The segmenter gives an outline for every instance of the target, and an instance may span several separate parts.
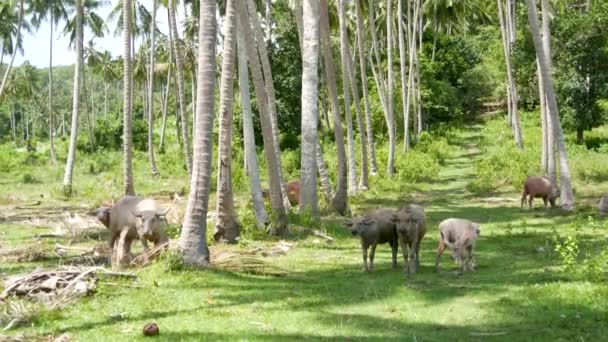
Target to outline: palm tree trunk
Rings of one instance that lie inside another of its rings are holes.
[[[272,207],[277,220],[270,229],[270,235],[285,235],[288,231],[288,222],[282,196],[278,156],[276,152],[270,115],[268,107],[268,101],[265,90],[262,72],[262,67],[258,58],[255,42],[250,39],[245,39],[249,63],[259,108],[264,143],[264,147],[268,170],[271,208]],[[252,27],[249,21],[246,4],[237,0],[237,8],[238,18],[244,37],[253,37]]]
[[[356,174],[355,147],[354,142],[351,111],[350,88],[349,81],[350,79],[348,71],[349,61],[350,56],[347,52],[348,47],[348,41],[345,17],[345,7],[344,0],[339,0],[337,3],[338,8],[340,32],[341,58],[342,68],[343,90],[345,113],[347,128],[348,162],[348,193],[352,195],[356,194],[358,189]]]
[[[399,46],[400,62],[401,84],[401,95],[403,100],[407,99],[406,69],[405,60],[406,58],[404,30],[402,16],[403,11],[402,4],[403,0],[398,0],[398,32]],[[409,119],[409,108],[407,108],[405,103],[402,103],[402,109],[404,120],[404,152],[408,151],[410,146]]]
[[[123,78],[124,82],[123,99],[123,113],[123,154],[123,178],[125,195],[135,195],[132,170],[132,100],[133,88],[132,79],[131,38],[131,13],[132,7],[131,0],[123,0],[123,52],[124,56],[123,63]]]
[[[76,14],[76,28],[75,51],[75,61],[73,87],[71,131],[70,136],[70,141],[63,183],[63,192],[65,196],[70,197],[72,193],[72,182],[75,159],[76,146],[78,134],[78,123],[80,104],[80,86],[82,55],[82,40],[79,38],[83,36],[82,17],[82,0],[75,0]]]
[[[318,0],[304,0],[303,7],[303,20],[304,26],[302,58],[303,65],[302,74],[302,92],[301,101],[302,105],[301,126],[302,131],[301,138],[301,168],[300,191],[300,212],[310,212],[315,217],[319,216],[318,207],[317,180],[317,162],[318,132],[318,90],[319,22],[319,15]]]
[[[298,32],[300,47],[301,52],[302,52],[303,46],[302,47],[303,39],[303,15],[302,11],[303,11],[302,1],[300,0],[294,0],[294,15],[296,20],[296,24]]]
[[[357,124],[359,133],[361,150],[361,176],[359,184],[359,188],[365,190],[369,189],[369,184],[367,146],[366,132],[364,126],[363,115],[361,109],[360,97],[355,76],[354,63],[350,55],[350,48],[346,49],[348,59],[347,57],[348,62],[347,69],[349,77],[349,82],[351,86],[353,97],[356,113]]]
[[[171,72],[172,67],[171,66],[172,62],[171,55],[170,53],[169,67],[168,67],[166,84],[165,86],[165,90],[163,98],[162,119],[161,133],[159,145],[159,148],[162,152],[164,149],[165,134],[166,126],[166,122],[168,109],[169,95],[171,80],[172,79]]]
[[[190,190],[183,226],[178,244],[182,254],[183,261],[187,264],[194,265],[207,266],[210,261],[209,250],[206,241],[206,225],[212,168],[212,155],[214,108],[215,67],[215,48],[217,32],[216,11],[216,0],[200,0],[200,6],[199,48],[198,55],[197,103],[196,128],[197,135],[194,139],[194,162],[192,172]]]
[[[285,182],[284,182],[279,141],[279,133],[277,112],[276,105],[276,100],[271,67],[267,51],[262,28],[259,22],[254,0],[247,0],[248,9],[250,21],[255,38],[258,53],[260,57],[266,91],[271,125],[274,142],[275,153],[277,154],[279,176],[281,187],[281,193],[284,206],[288,210],[291,206],[288,196]]]
[[[15,103],[13,100],[11,108],[11,129],[13,138],[13,142],[16,147],[17,142],[16,131],[16,124],[15,107]]]
[[[392,36],[392,0],[387,0],[386,4],[387,42],[387,58],[388,78],[388,82],[387,86],[388,90],[388,115],[389,145],[389,152],[387,170],[389,177],[392,177],[394,173],[394,159],[396,143],[395,138],[394,102],[394,89],[393,64],[392,47],[393,43]]]
[[[224,27],[225,34],[223,44],[222,75],[220,95],[219,122],[218,167],[216,202],[217,221],[215,227],[214,237],[215,241],[225,240],[230,243],[236,243],[240,234],[240,227],[235,216],[231,175],[233,120],[233,109],[234,93],[233,84],[235,64],[236,30],[236,15],[234,2],[240,0],[227,0]]]
[[[154,151],[153,133],[154,125],[154,95],[155,49],[155,41],[157,6],[157,0],[152,0],[153,4],[152,17],[150,28],[150,56],[148,82],[148,153],[148,157],[152,175],[154,176],[158,176],[159,172],[156,165]]]
[[[557,164],[555,152],[555,142],[556,138],[552,121],[554,117],[556,117],[554,113],[551,113],[551,109],[548,104],[546,90],[544,93],[545,109],[547,120],[547,165],[549,178],[557,185],[557,173],[556,166]],[[549,3],[541,0],[542,20],[542,42],[545,53],[547,57],[547,63],[549,71],[552,76],[552,64],[551,39],[551,32],[550,28],[551,22]]]
[[[365,57],[364,42],[364,35],[363,30],[364,26],[360,0],[356,0],[355,2],[358,49],[359,63],[361,75],[361,82],[365,109],[366,129],[367,141],[369,149],[369,154],[371,170],[371,175],[373,176],[377,175],[377,164],[375,146],[369,99],[369,91],[367,75],[367,69]]]
[[[316,153],[316,163],[319,177],[322,189],[325,197],[328,201],[332,200],[334,196],[330,179],[328,173],[325,161],[323,157],[323,152],[321,147],[320,142],[317,142]]]
[[[510,31],[512,21],[507,13],[506,18],[503,14],[503,4],[502,0],[497,0],[498,12],[501,29],[504,53],[507,72],[508,94],[508,103],[510,123],[512,128],[516,144],[519,149],[523,149],[523,144],[517,109],[517,95],[511,62],[511,53],[510,42],[512,38],[512,34]],[[509,14],[510,12],[510,7],[509,0],[507,0],[507,8]]]
[[[186,106],[184,84],[184,66],[181,47],[180,49],[178,41],[179,37],[177,29],[176,15],[175,11],[176,7],[176,0],[169,0],[169,15],[170,19],[169,23],[171,34],[170,38],[172,42],[172,48],[176,63],[177,85],[178,98],[182,137],[186,163],[189,174],[192,175],[192,158],[190,150],[190,144],[188,128],[188,119],[186,115]]]
[[[193,122],[196,122],[196,70],[192,67],[191,74],[191,91],[193,95],[192,96],[192,114]],[[195,135],[195,131],[196,125],[193,125],[193,136]],[[219,86],[221,87],[221,83]]]
[[[338,95],[336,77],[332,53],[328,14],[328,7],[327,0],[320,0],[320,31],[322,46],[322,52],[324,59],[324,68],[330,100],[331,109],[334,126],[334,135],[338,162],[337,171],[336,192],[331,201],[331,205],[335,211],[342,215],[346,214],[348,210],[347,199],[347,174],[346,155],[343,130],[341,120],[341,114],[338,99]]]
[[[21,40],[21,31],[24,13],[24,0],[20,0],[19,5],[18,18],[17,27],[17,31],[15,39],[15,43],[13,48],[13,52],[11,58],[4,75],[2,82],[0,86],[0,99],[2,99],[7,80],[15,58],[18,50],[19,43]]]
[[[419,50],[415,57],[416,83],[417,110],[417,118],[418,122],[416,134],[419,135],[424,128],[423,123],[421,87],[420,63],[419,59],[422,54],[423,17],[422,8],[422,1],[418,0],[418,25],[419,23],[418,32],[419,42],[418,46]]]
[[[238,60],[239,86],[241,101],[243,128],[244,152],[245,156],[246,168],[249,179],[256,220],[258,228],[263,229],[268,222],[268,214],[265,207],[259,173],[256,151],[249,88],[249,82],[247,64],[247,56],[245,44],[242,32],[240,28],[240,24],[237,20]]]
[[[50,26],[49,39],[49,70],[48,91],[49,123],[49,132],[50,154],[51,162],[54,166],[57,162],[56,157],[54,141],[54,127],[53,104],[53,93],[52,89],[53,81],[53,59],[52,61],[53,53],[53,10],[49,10],[50,18],[49,22]]]
[[[559,159],[561,186],[561,204],[563,209],[571,212],[574,208],[574,195],[572,190],[571,179],[567,154],[565,143],[557,107],[557,103],[553,86],[549,63],[549,56],[544,49],[539,30],[535,0],[526,0],[528,8],[528,18],[535,48],[541,69],[541,78],[546,96],[546,100],[550,110],[550,113]]]
[[[548,150],[548,134],[547,115],[545,99],[545,94],[543,84],[541,79],[540,66],[537,58],[537,74],[539,90],[540,109],[542,138],[541,167],[543,175],[548,175]]]
[[[380,55],[376,30],[374,12],[375,5],[373,0],[368,0],[369,16],[369,20],[370,29],[372,40],[372,46],[373,56],[375,56],[376,62],[375,64],[378,66],[378,71],[374,73],[374,77],[376,81],[377,87],[382,105],[384,117],[388,128],[390,127],[389,112],[388,104],[387,85],[381,70],[382,61]],[[373,71],[375,70],[372,56],[370,58],[371,65]],[[389,130],[389,142],[391,134],[390,129]]]

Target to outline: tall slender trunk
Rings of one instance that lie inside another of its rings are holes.
[[[328,173],[325,161],[323,157],[323,153],[320,142],[317,142],[316,153],[316,161],[319,178],[321,184],[321,188],[325,197],[330,202],[334,196],[330,179]]]
[[[241,102],[243,127],[244,152],[245,156],[246,168],[249,179],[256,220],[258,228],[263,229],[268,222],[269,217],[265,207],[258,167],[254,134],[251,105],[250,100],[248,71],[247,66],[247,56],[243,34],[240,28],[240,24],[237,20],[238,69],[239,79],[239,87]]]
[[[359,188],[365,190],[369,188],[368,162],[366,133],[361,108],[360,98],[353,64],[354,64],[350,56],[350,48],[346,48],[348,59],[347,57],[348,62],[347,69],[349,77],[349,82],[351,86],[353,97],[356,114],[357,126],[359,133],[360,140],[361,166],[361,176],[359,184]]]
[[[334,60],[332,54],[331,41],[329,28],[328,9],[327,0],[320,0],[320,31],[322,46],[322,52],[324,60],[324,69],[329,96],[334,127],[334,135],[338,162],[337,169],[336,192],[331,201],[331,205],[335,211],[342,215],[346,214],[348,210],[347,199],[347,176],[346,155],[340,109],[338,99],[338,95]]]
[[[374,76],[382,105],[384,117],[388,128],[390,126],[388,102],[387,87],[383,74],[381,71],[382,61],[380,55],[376,30],[374,12],[375,5],[374,4],[374,0],[368,0],[369,18],[370,31],[372,39],[372,47],[373,55],[375,58],[378,69],[374,74]],[[374,58],[370,57],[371,66],[373,71],[375,71],[373,59]],[[389,142],[390,140],[391,132],[389,128]]]
[[[268,104],[268,99],[265,90],[262,70],[256,49],[255,41],[249,39],[245,39],[249,63],[259,108],[264,144],[264,149],[267,163],[270,189],[270,201],[277,221],[272,223],[270,230],[270,234],[275,235],[285,235],[288,231],[288,222],[282,196],[278,156],[275,150],[272,126]],[[246,4],[237,0],[237,7],[238,19],[241,23],[240,27],[243,31],[244,37],[253,37],[252,27],[249,21]]]
[[[157,0],[153,0],[152,20],[150,26],[150,56],[148,76],[148,156],[151,172],[153,176],[158,176],[159,172],[155,161],[153,132],[154,128],[154,90],[155,68],[155,42],[157,6]]]
[[[196,71],[193,67],[191,71],[191,76],[192,80],[191,83],[192,101],[192,114],[193,122],[195,122],[196,118]],[[195,135],[196,129],[196,125],[193,125],[193,136]],[[221,84],[217,85],[221,87]]]
[[[192,157],[190,149],[190,144],[188,128],[188,119],[186,113],[186,105],[184,83],[184,67],[182,51],[178,43],[179,37],[177,29],[176,12],[176,0],[169,0],[169,23],[171,35],[170,36],[171,44],[176,64],[177,85],[178,99],[178,104],[181,123],[181,128],[183,144],[187,169],[189,174],[192,175]]]
[[[516,145],[519,149],[523,149],[523,141],[521,133],[517,104],[517,94],[511,61],[511,41],[514,39],[511,30],[512,21],[509,16],[511,6],[508,0],[507,1],[507,9],[508,13],[506,17],[503,14],[503,4],[502,0],[497,0],[498,13],[501,29],[504,53],[507,72],[509,117]]]
[[[131,0],[123,0],[123,78],[124,82],[123,99],[123,154],[123,171],[124,191],[126,195],[135,195],[133,180],[132,167],[132,102],[133,88],[131,48],[132,41],[131,36]]]
[[[394,87],[393,64],[392,48],[393,44],[392,33],[392,0],[387,0],[386,4],[387,42],[387,56],[388,82],[387,86],[388,90],[388,119],[387,117],[389,134],[389,150],[387,170],[389,176],[392,177],[394,173],[394,158],[396,145],[395,136],[394,103]]]
[[[341,55],[343,95],[344,99],[345,115],[347,127],[348,164],[348,193],[352,195],[356,194],[358,189],[356,171],[356,164],[353,126],[351,113],[350,86],[350,81],[348,69],[350,55],[346,52],[349,48],[348,43],[347,30],[345,18],[345,0],[338,0],[337,4],[339,17],[340,35]]]
[[[575,202],[571,182],[571,178],[566,148],[560,121],[556,99],[549,64],[549,56],[544,49],[542,40],[540,35],[537,16],[536,5],[534,0],[526,0],[528,8],[528,18],[536,52],[539,61],[541,72],[541,79],[545,91],[547,103],[550,109],[550,113],[559,159],[561,186],[561,204],[563,209],[567,211],[573,211]]]
[[[541,79],[540,66],[537,59],[537,74],[539,90],[540,109],[542,138],[541,166],[542,172],[546,176],[548,173],[548,161],[549,157],[548,140],[548,134],[547,115],[545,99],[545,94],[543,84]]]
[[[301,166],[300,189],[300,212],[309,212],[314,216],[318,218],[317,170],[318,126],[318,87],[319,81],[318,77],[319,45],[319,6],[318,0],[304,0],[303,7],[303,21],[304,25],[302,59],[303,66],[302,70],[301,121]]]
[[[83,36],[82,17],[82,0],[75,0],[76,16],[76,28],[75,51],[75,60],[73,85],[72,108],[72,114],[70,140],[63,183],[63,192],[65,196],[71,196],[72,192],[72,185],[73,171],[75,160],[76,146],[78,134],[78,123],[80,104],[80,86],[82,55],[82,39],[79,38]]]
[[[365,111],[366,129],[367,141],[369,149],[369,156],[371,171],[371,175],[373,176],[377,175],[377,164],[374,138],[369,99],[369,91],[367,75],[367,71],[364,46],[364,34],[363,32],[364,26],[360,0],[355,0],[356,20],[357,35],[359,63],[361,75],[361,81]]]
[[[12,130],[13,142],[15,146],[17,144],[16,129],[16,124],[15,107],[15,103],[13,100],[11,108],[11,116],[10,121],[11,119],[11,132]]]
[[[402,4],[403,0],[398,0],[398,32],[399,46],[400,64],[401,86],[402,105],[402,109],[404,121],[404,152],[408,151],[410,146],[409,117],[409,112],[404,101],[407,97],[406,70],[405,60],[406,58],[404,30],[404,26],[402,18],[403,9]]]
[[[415,57],[416,83],[417,113],[417,119],[418,123],[417,128],[416,135],[420,134],[424,128],[423,127],[423,122],[421,90],[420,60],[419,59],[422,54],[423,44],[422,46],[423,25],[422,0],[418,0],[418,25],[418,35],[419,41],[418,48],[418,52]]]
[[[302,16],[303,16],[302,10],[303,12],[302,0],[294,0],[294,14],[296,21],[296,23],[300,45],[301,52],[302,51],[303,33],[304,28],[303,27],[303,20]]]
[[[49,39],[49,69],[48,92],[49,128],[49,132],[50,154],[51,162],[54,166],[57,163],[55,150],[54,137],[54,126],[53,103],[53,93],[52,89],[53,81],[53,59],[52,61],[53,53],[53,28],[54,21],[53,14],[53,10],[49,10],[50,18],[49,22],[50,26]]]
[[[259,22],[257,11],[253,0],[247,0],[247,4],[250,21],[255,39],[258,53],[260,58],[264,80],[265,89],[268,101],[268,106],[272,131],[272,137],[274,140],[275,153],[277,154],[279,178],[281,186],[281,194],[284,206],[287,210],[291,207],[287,192],[286,185],[284,181],[279,141],[279,133],[277,112],[275,92],[270,62],[267,51],[262,28]]]
[[[407,30],[408,50],[409,54],[408,63],[408,73],[407,90],[405,100],[405,108],[404,121],[406,116],[409,121],[411,107],[414,107],[414,115],[416,114],[416,104],[413,87],[414,87],[414,73],[416,46],[416,25],[412,24],[417,21],[418,11],[417,0],[413,2],[415,6],[411,6],[411,2],[408,2],[407,10],[408,24]],[[414,116],[414,138],[416,137],[418,122]]]
[[[544,89],[545,110],[547,119],[547,166],[549,178],[557,185],[557,171],[556,167],[557,163],[555,150],[556,136],[553,122],[555,117],[559,118],[559,114],[555,113],[551,113],[551,108],[548,103],[546,89]],[[551,41],[551,29],[550,31],[551,20],[549,2],[541,0],[542,20],[542,44],[546,55],[549,72],[552,76],[552,64]]]
[[[167,117],[168,109],[169,98],[170,86],[172,77],[171,73],[172,67],[171,68],[172,60],[170,53],[169,65],[167,73],[167,77],[163,99],[162,118],[161,133],[159,145],[159,149],[164,152],[164,148],[165,134]]]
[[[184,262],[188,264],[205,266],[209,264],[210,260],[209,250],[206,241],[206,226],[212,165],[213,124],[214,114],[215,60],[215,48],[217,32],[216,11],[216,0],[200,0],[200,14],[197,93],[197,103],[196,128],[197,135],[194,139],[194,160],[190,185],[190,191],[180,238],[179,245]]]
[[[233,121],[234,81],[236,34],[236,16],[234,2],[240,0],[227,0],[224,27],[224,32],[222,68],[220,97],[219,116],[218,169],[216,201],[217,220],[215,227],[214,237],[215,241],[224,240],[230,243],[236,243],[240,234],[240,227],[235,216],[231,174]]]
[[[0,99],[2,99],[7,80],[15,58],[17,53],[19,44],[21,40],[21,31],[23,19],[24,11],[24,0],[20,0],[19,5],[17,27],[17,31],[15,39],[15,43],[13,47],[13,52],[11,58],[4,75],[2,82],[0,86]]]

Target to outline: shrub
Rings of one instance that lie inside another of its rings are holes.
[[[23,173],[22,176],[22,183],[27,184],[31,184],[40,183],[32,174],[28,173]]]
[[[430,155],[416,150],[412,150],[405,154],[395,159],[396,176],[399,181],[404,182],[416,182],[433,180],[438,178],[439,174],[439,162]]]
[[[421,152],[426,153],[440,164],[444,164],[445,160],[451,152],[451,147],[448,143],[447,139],[438,137],[427,132],[422,132],[419,136],[415,149]]]

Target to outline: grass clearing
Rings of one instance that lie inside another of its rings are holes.
[[[319,226],[336,240],[330,244],[312,235],[293,239],[295,245],[286,255],[263,257],[264,261],[289,273],[281,277],[261,276],[214,270],[176,269],[168,259],[162,259],[147,268],[136,270],[141,288],[101,284],[97,293],[61,310],[43,311],[29,323],[7,331],[11,335],[45,336],[66,333],[77,341],[143,341],[142,327],[153,320],[160,326],[160,340],[180,341],[215,340],[267,340],[464,341],[599,341],[608,336],[608,287],[605,279],[580,276],[574,271],[566,271],[562,256],[555,249],[555,235],[574,236],[581,255],[575,256],[576,262],[605,251],[608,240],[608,223],[594,219],[595,213],[587,207],[572,215],[563,215],[555,210],[538,208],[531,211],[519,209],[519,194],[511,187],[500,188],[490,196],[469,192],[466,185],[476,178],[475,163],[482,157],[481,150],[497,146],[480,146],[489,130],[478,124],[451,133],[451,153],[440,168],[437,180],[416,184],[392,184],[381,177],[372,179],[372,189],[352,199],[351,208],[356,215],[374,207],[400,207],[409,200],[425,206],[428,220],[427,234],[421,244],[421,270],[404,285],[402,257],[397,271],[390,268],[390,247],[378,246],[373,274],[361,273],[360,243],[339,226],[340,218],[325,216]],[[442,259],[442,273],[434,273],[433,266],[437,241],[437,223],[448,217],[461,217],[479,221],[483,225],[476,249],[477,271],[463,276],[455,275],[456,266],[446,253]],[[36,235],[53,230],[0,221],[0,249],[14,248],[39,242],[51,247],[64,239],[36,239]],[[1,180],[7,184],[0,196],[8,199],[19,190],[19,202],[35,199],[40,189],[48,188],[49,182],[34,169],[32,175],[44,183],[15,185],[21,179],[12,175]],[[92,194],[86,201],[91,205],[109,196],[101,190],[107,185],[96,177],[105,177],[107,182],[118,182],[119,178],[81,173],[76,178],[90,185]],[[55,258],[42,261],[1,263],[0,274],[5,275],[23,273],[40,266],[56,265],[62,261]],[[259,241],[245,235],[240,245],[225,247],[234,252],[274,246],[276,240],[269,238]],[[179,181],[169,178],[161,181],[145,180],[141,188],[143,193],[152,192],[154,182],[167,183],[154,191],[175,189]],[[103,235],[80,239],[76,244],[86,246],[105,242]],[[592,185],[577,186],[579,197],[594,196],[596,191],[587,192]],[[306,218],[292,217],[292,221],[305,225]],[[531,129],[525,125],[524,134]]]

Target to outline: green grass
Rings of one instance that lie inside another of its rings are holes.
[[[294,249],[284,256],[263,258],[268,262],[289,271],[286,277],[266,277],[219,271],[173,270],[165,260],[137,272],[141,288],[118,287],[101,284],[96,294],[59,311],[46,312],[29,325],[12,330],[9,334],[44,335],[67,333],[77,341],[143,341],[141,330],[145,323],[156,321],[161,329],[160,340],[176,341],[185,340],[270,340],[470,341],[600,341],[608,337],[608,287],[605,282],[593,281],[564,272],[561,260],[553,248],[553,235],[573,233],[576,225],[580,226],[579,243],[582,250],[592,253],[605,249],[608,238],[605,223],[589,224],[586,215],[596,215],[588,209],[572,215],[562,215],[557,211],[538,208],[532,211],[519,209],[519,193],[507,191],[493,197],[481,197],[466,190],[466,185],[475,177],[474,164],[481,156],[482,125],[471,125],[458,132],[451,142],[453,151],[441,167],[438,180],[420,184],[395,184],[391,187],[382,179],[373,179],[371,190],[352,199],[351,206],[356,215],[374,207],[400,207],[408,201],[424,204],[428,218],[427,234],[422,243],[420,272],[405,283],[402,271],[403,262],[400,257],[398,271],[390,268],[389,246],[379,246],[376,256],[376,269],[372,274],[362,273],[359,243],[339,227],[339,218],[324,216],[322,226],[337,240],[331,244],[316,241],[314,236],[297,239]],[[435,274],[433,268],[438,223],[448,217],[461,217],[479,221],[483,226],[476,250],[477,272],[461,276],[455,275],[456,266],[446,254],[442,260],[442,273]],[[13,224],[0,223],[1,248],[26,244],[41,230]],[[0,270],[4,274],[23,273],[39,265],[57,264],[53,260],[40,263],[4,263]],[[247,237],[235,250],[271,246],[273,241],[254,241]],[[21,187],[29,196],[44,186],[29,183]],[[80,175],[85,182],[96,183],[93,176]],[[111,317],[120,313],[125,317],[117,321]]]

